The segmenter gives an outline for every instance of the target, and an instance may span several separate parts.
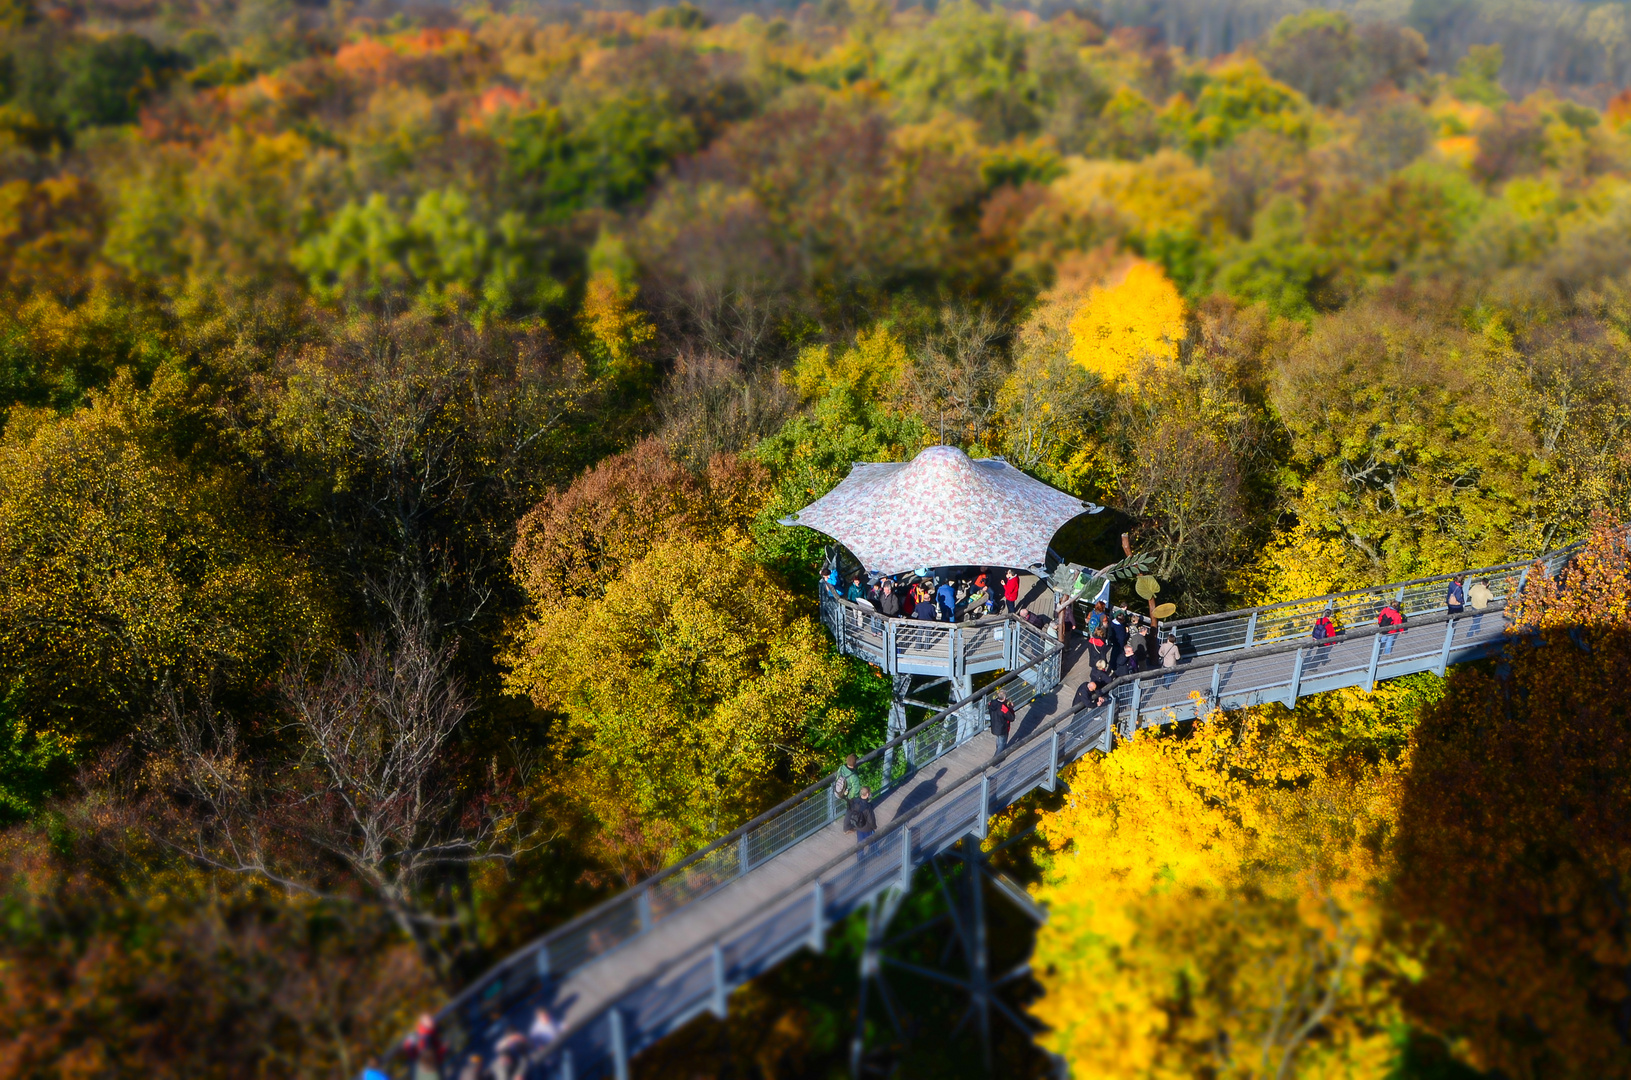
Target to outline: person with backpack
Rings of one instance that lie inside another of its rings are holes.
[[[1311,635],[1316,641],[1327,643],[1336,636],[1336,627],[1328,613],[1323,613],[1314,622]]]
[[[996,748],[994,753],[1000,755],[1005,750],[1014,710],[1003,691],[999,690],[989,699],[990,729],[996,740]]]
[[[1384,628],[1384,636],[1382,650],[1383,655],[1391,655],[1394,643],[1394,636],[1399,632],[1398,627],[1402,627],[1406,620],[1404,614],[1391,602],[1387,602],[1380,610],[1377,617],[1377,625]]]
[[[860,789],[859,774],[857,768],[857,756],[853,753],[849,753],[836,772],[836,791],[838,796],[846,800],[853,797]]]
[[[850,800],[845,817],[844,831],[856,833],[857,845],[863,844],[875,833],[877,826],[875,812],[871,804],[871,791],[869,787],[862,787],[858,795]]]
[[[1447,589],[1446,598],[1446,606],[1449,614],[1454,615],[1461,613],[1464,607],[1465,601],[1463,586],[1463,580],[1462,576],[1456,576],[1451,581]]]

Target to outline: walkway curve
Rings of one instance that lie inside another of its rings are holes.
[[[676,865],[549,933],[496,965],[437,1014],[451,1054],[446,1076],[472,1051],[491,1061],[490,1047],[509,1028],[526,1031],[534,1007],[546,1004],[563,1025],[562,1038],[527,1075],[572,1080],[610,1076],[627,1080],[631,1056],[706,1011],[724,1016],[730,991],[803,948],[822,949],[827,928],[887,889],[907,887],[914,868],[969,834],[983,836],[989,817],[1038,787],[1052,788],[1062,767],[1141,728],[1194,717],[1213,704],[1227,709],[1275,702],[1291,705],[1302,696],[1445,668],[1490,653],[1504,638],[1506,601],[1520,591],[1532,564],[1512,564],[1465,572],[1467,583],[1486,578],[1496,598],[1486,610],[1449,614],[1442,601],[1450,574],[1171,623],[1186,657],[1178,669],[1141,674],[1112,683],[1109,703],[1093,708],[1079,691],[1086,665],[1073,665],[1081,644],[1066,654],[1020,619],[997,620],[1017,668],[957,707],[938,714],[867,756],[862,777],[888,793],[876,803],[880,832],[862,849],[841,829],[831,776]],[[1023,703],[1008,749],[1001,756],[980,723],[984,696],[1000,685]],[[1402,607],[1410,621],[1391,635],[1375,629],[1374,614],[1385,601]],[[1312,620],[1329,612],[1345,632],[1318,645],[1307,636]],[[1579,545],[1537,560],[1555,574]],[[844,650],[866,656],[861,637],[839,634]]]

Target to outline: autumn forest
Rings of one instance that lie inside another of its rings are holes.
[[[776,523],[834,487],[855,461],[901,461],[942,440],[1112,508],[1183,617],[1527,558],[1585,539],[1568,585],[1536,577],[1502,659],[1179,725],[1074,765],[1063,792],[1010,810],[991,838],[1052,918],[1010,945],[1033,966],[1012,999],[1048,1030],[999,1047],[999,1076],[1046,1076],[1060,1054],[1078,1077],[1601,1077],[1631,1074],[1631,570],[1620,528],[1631,506],[1631,95],[1615,62],[1514,52],[1540,10],[1473,0],[1379,12],[1279,8],[1228,43],[1197,30],[1206,8],[826,1],[774,8],[610,10],[213,0],[0,0],[0,1077],[348,1077],[496,958],[731,829],[884,738],[890,680],[836,649],[815,618],[821,535]],[[740,990],[730,1020],[707,1021],[634,1063],[639,1077],[845,1077],[854,1003],[854,932],[836,930],[830,949]],[[880,1051],[895,1076],[979,1076],[978,1057],[934,1037]]]

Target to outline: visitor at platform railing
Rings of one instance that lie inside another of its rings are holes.
[[[875,603],[879,612],[886,617],[899,617],[901,613],[901,599],[894,589],[893,583],[887,578],[882,581],[878,597]]]
[[[1494,599],[1495,595],[1489,586],[1487,580],[1480,580],[1471,587],[1468,593],[1468,602],[1476,612],[1485,610]]]
[[[1097,600],[1087,618],[1087,624],[1089,633],[1096,636],[1102,632],[1108,617],[1105,603]]]
[[[1390,602],[1381,607],[1376,620],[1377,625],[1381,627],[1402,627],[1406,618],[1400,610]],[[1394,643],[1394,636],[1400,631],[1397,629],[1389,629],[1384,631],[1382,650],[1383,655],[1391,655]]]
[[[1017,612],[1020,582],[1014,570],[1008,570],[1003,586],[1004,591],[1003,595],[1007,614],[1012,614]]]
[[[1336,636],[1337,630],[1333,621],[1326,612],[1320,615],[1314,622],[1311,629],[1311,637],[1318,641],[1328,641]]]
[[[853,577],[845,593],[845,598],[852,602],[858,601],[863,597],[864,593],[859,577]]]
[[[1132,643],[1128,643],[1116,654],[1113,675],[1116,679],[1138,673],[1141,667],[1136,648]]]
[[[1458,575],[1451,580],[1446,593],[1446,607],[1449,614],[1459,614],[1464,608],[1465,598],[1463,588],[1463,578]]]
[[[1175,634],[1170,632],[1166,636],[1159,649],[1160,666],[1166,670],[1176,670],[1180,659],[1180,648]]]

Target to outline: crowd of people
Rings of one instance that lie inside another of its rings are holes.
[[[909,573],[889,576],[874,573],[850,575],[847,586],[834,564],[823,577],[823,589],[833,595],[890,618],[901,617],[927,621],[956,622],[1019,611],[1021,581],[1016,571],[1009,569],[999,576],[997,571],[989,569],[969,569],[960,574],[951,568],[937,571],[926,568]]]
[[[452,1074],[460,1080],[521,1080],[542,1075],[545,1064],[553,1055],[561,1036],[560,1025],[546,1007],[536,1007],[530,1027],[524,1033],[514,1026],[506,1028],[492,1047],[490,1060],[475,1052],[460,1054],[452,1052],[444,1040],[435,1017],[424,1013],[399,1048],[399,1056],[407,1064],[410,1080],[442,1080]],[[362,1073],[361,1080],[389,1080],[377,1061],[370,1061]],[[457,1073],[448,1073],[456,1064]]]

